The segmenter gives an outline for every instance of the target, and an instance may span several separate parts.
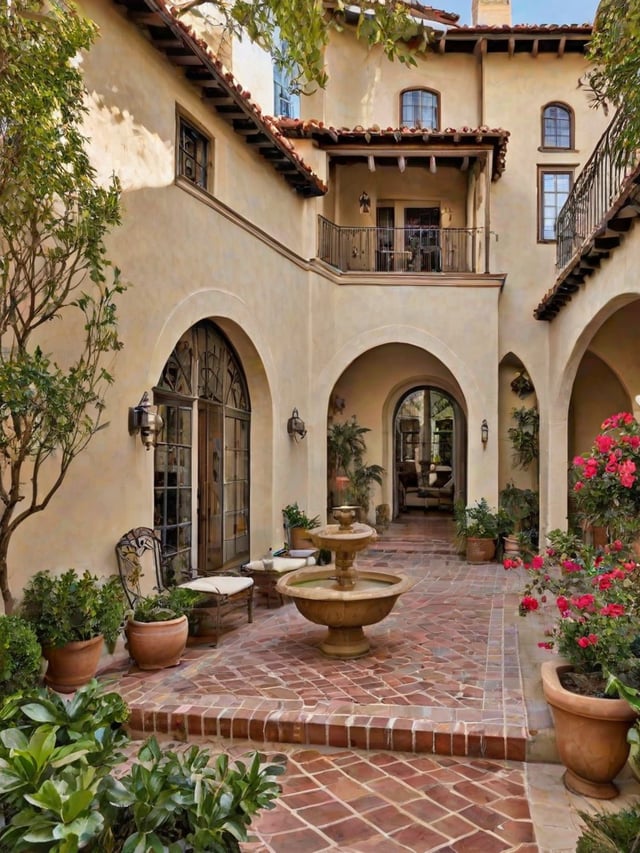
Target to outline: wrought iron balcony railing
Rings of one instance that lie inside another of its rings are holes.
[[[578,177],[567,199],[558,216],[556,227],[557,244],[556,249],[556,264],[558,271],[563,270],[575,254],[603,223],[606,214],[616,200],[625,179],[635,164],[617,149],[616,143],[624,126],[625,118],[623,112],[618,112],[596,146],[591,156]]]
[[[318,242],[320,259],[343,272],[444,273],[476,273],[481,271],[484,257],[484,228],[445,228],[412,226],[404,228],[338,226],[320,215]]]

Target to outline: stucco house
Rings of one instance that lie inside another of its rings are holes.
[[[130,286],[120,303],[122,350],[112,367],[117,378],[107,398],[109,424],[78,459],[48,512],[27,522],[14,538],[10,560],[14,590],[39,568],[87,567],[106,574],[115,570],[114,543],[126,529],[153,525],[184,563],[204,573],[237,565],[283,544],[281,508],[295,501],[311,515],[324,515],[327,504],[327,425],[354,416],[367,428],[367,459],[386,469],[372,502],[403,510],[401,472],[408,461],[421,473],[434,463],[454,483],[456,499],[496,501],[508,480],[540,490],[541,531],[567,525],[569,460],[588,447],[602,418],[615,411],[639,409],[640,365],[634,335],[640,321],[634,174],[621,173],[591,202],[559,228],[555,219],[574,187],[589,199],[588,179],[597,182],[609,116],[591,108],[583,86],[591,25],[512,25],[509,1],[473,0],[474,25],[457,27],[456,16],[429,10],[425,22],[437,30],[433,46],[411,69],[363,46],[349,25],[333,34],[326,52],[328,87],[296,100],[265,57],[245,42],[217,46],[161,0],[86,0],[80,7],[100,27],[100,39],[82,61],[88,93],[87,136],[98,175],[118,174],[123,188],[123,224],[108,237],[108,251]],[[514,407],[537,407],[540,419],[540,470],[516,468],[508,435]],[[128,429],[130,412],[147,392],[165,423],[151,452]],[[295,410],[306,426],[305,437],[286,428]],[[517,378],[530,382],[529,396],[519,396]]]

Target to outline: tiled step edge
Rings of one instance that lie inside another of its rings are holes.
[[[309,713],[303,721],[298,713],[261,709],[214,709],[195,706],[167,706],[153,711],[141,705],[130,704],[131,714],[128,727],[133,737],[143,738],[153,734],[168,735],[177,740],[187,740],[191,737],[220,737],[232,740],[247,739],[259,743],[282,743],[433,754],[449,756],[466,756],[525,761],[527,756],[527,736],[522,729],[514,726],[504,731],[480,730],[477,725],[456,723],[452,726],[436,725],[427,720],[400,718],[372,721],[370,717],[346,716],[342,718],[333,714],[330,720]]]

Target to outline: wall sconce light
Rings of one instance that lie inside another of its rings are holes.
[[[370,198],[366,191],[363,191],[359,198],[359,209],[361,214],[368,214],[370,211],[371,203]]]
[[[307,433],[304,421],[299,416],[298,408],[293,408],[292,414],[287,423],[287,433],[296,440],[304,438]]]
[[[156,446],[157,438],[163,427],[163,418],[158,414],[157,407],[150,405],[149,394],[145,392],[137,406],[129,408],[128,426],[130,435],[134,435],[139,432],[144,446],[148,450]]]
[[[488,442],[489,430],[487,420],[483,418],[481,425],[481,440],[484,448]]]

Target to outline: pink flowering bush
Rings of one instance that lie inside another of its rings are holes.
[[[571,553],[562,552],[552,544],[568,537],[557,530],[548,535],[551,543],[544,554],[537,555],[526,565],[520,559],[504,559],[504,567],[508,570],[526,570],[527,579],[519,607],[522,617],[538,611],[546,623],[539,646],[551,650],[557,650],[572,666],[577,673],[593,674],[604,683],[610,674],[624,675],[626,681],[635,681],[640,670],[640,659],[635,655],[640,642],[640,565],[633,560],[619,539],[600,552],[575,542]]]
[[[640,425],[631,413],[619,413],[609,417],[603,422],[600,434],[596,436],[590,452],[574,458],[572,469],[573,492],[578,512],[582,520],[589,524],[607,527],[611,536],[632,539],[640,530]]]

